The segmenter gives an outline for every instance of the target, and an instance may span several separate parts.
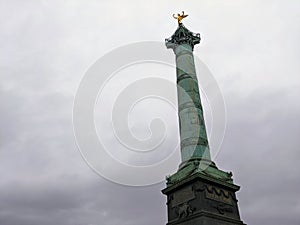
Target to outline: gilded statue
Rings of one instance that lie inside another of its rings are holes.
[[[182,18],[183,19],[189,15],[185,15],[184,12],[183,10],[181,16],[178,12],[177,17],[176,17],[174,13],[173,16],[176,20],[177,18],[178,24],[182,24],[181,20],[182,22]]]

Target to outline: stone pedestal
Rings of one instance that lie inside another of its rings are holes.
[[[167,196],[168,221],[167,225],[230,225],[237,224],[244,225],[240,218],[237,202],[236,193],[240,187],[230,182],[233,180],[225,181],[209,175],[209,170],[205,170],[201,171],[194,171],[188,176],[178,181],[174,181],[174,177],[180,177],[183,175],[175,174],[168,179],[167,188],[161,191]],[[176,173],[185,173],[180,171]]]

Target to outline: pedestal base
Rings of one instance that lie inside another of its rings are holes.
[[[167,195],[168,219],[167,225],[231,225],[235,224],[245,225],[240,219],[235,192],[239,190],[240,187],[232,183],[232,179],[228,182],[205,173],[205,171],[194,171],[193,173],[181,179],[168,184],[166,189],[162,190],[163,194]],[[173,177],[181,177],[183,176],[177,173],[182,173],[179,171],[166,180],[171,181]]]

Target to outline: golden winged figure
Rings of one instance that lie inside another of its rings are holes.
[[[176,20],[177,18],[178,24],[179,24],[183,23],[181,22],[182,20],[183,19],[189,15],[185,15],[183,10],[181,16],[178,12],[177,17],[176,17],[174,13],[173,16]]]

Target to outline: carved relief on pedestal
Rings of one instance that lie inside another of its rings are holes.
[[[210,199],[213,200],[223,203],[232,205],[232,201],[231,196],[228,191],[222,189],[209,185],[205,185],[206,189],[205,196]]]
[[[176,192],[172,195],[172,207],[176,207],[185,203],[195,198],[195,194],[192,188],[192,186],[188,186]]]
[[[233,213],[233,204],[232,199],[233,201],[231,193],[225,190],[209,185],[205,185],[205,194],[206,198],[207,198],[214,201],[215,203],[211,206],[216,209],[222,215],[226,213],[224,212]]]
[[[212,206],[217,209],[219,213],[223,215],[226,212],[232,213],[233,211],[233,207],[229,205],[221,204],[223,203],[219,203],[215,206]]]
[[[193,186],[189,186],[184,188],[183,188],[175,192],[171,195],[168,196],[168,201],[167,203],[172,210],[174,210],[174,212],[178,219],[185,218],[191,215],[196,209],[192,207],[189,203],[192,200],[196,198]]]
[[[195,209],[191,207],[188,203],[189,202],[186,202],[176,207],[176,211],[175,211],[178,216],[179,219],[188,217],[189,216],[195,211]]]

